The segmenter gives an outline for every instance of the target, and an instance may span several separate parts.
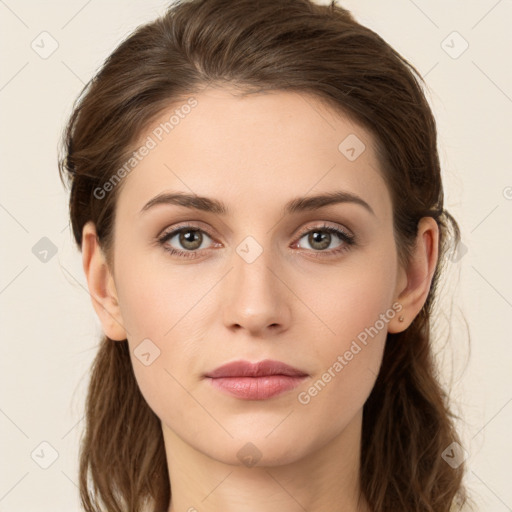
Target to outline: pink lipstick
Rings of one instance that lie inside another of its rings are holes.
[[[282,362],[270,360],[266,360],[256,363],[251,363],[247,361],[235,361],[219,367],[204,375],[214,387],[225,393],[238,398],[249,400],[264,400],[279,395],[296,387],[308,377],[307,373],[292,367]]]

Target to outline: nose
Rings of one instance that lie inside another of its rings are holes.
[[[244,329],[251,335],[267,335],[271,332],[275,334],[288,328],[291,314],[289,301],[292,294],[285,284],[286,280],[282,268],[278,265],[270,250],[265,250],[260,246],[255,246],[250,244],[238,248],[237,253],[233,254],[233,268],[226,277],[223,293],[223,319],[227,328],[234,331]]]

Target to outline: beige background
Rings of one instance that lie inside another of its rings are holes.
[[[0,72],[1,145],[0,218],[1,235],[0,300],[1,355],[0,360],[0,511],[79,511],[77,485],[78,443],[88,371],[101,330],[88,294],[79,252],[74,247],[67,219],[67,194],[59,181],[56,162],[57,142],[76,95],[117,43],[138,25],[164,12],[165,1],[76,0],[44,2],[13,0],[0,0],[0,26],[2,57]],[[464,247],[450,262],[437,329],[442,337],[437,345],[444,381],[450,385],[468,459],[467,483],[482,512],[512,511],[510,476],[512,406],[511,345],[512,290],[511,263],[512,177],[510,159],[512,105],[511,38],[512,6],[510,0],[455,1],[397,0],[349,0],[341,3],[406,57],[427,78],[429,98],[437,118],[447,206],[460,222]],[[35,255],[51,244],[57,252],[45,254]]]

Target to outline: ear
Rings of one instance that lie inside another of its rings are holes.
[[[127,338],[126,331],[123,324],[114,281],[101,248],[99,244],[94,223],[90,221],[85,224],[82,234],[82,250],[83,268],[87,279],[89,291],[92,301],[93,306],[102,325],[105,335],[112,340],[123,341]]]
[[[439,228],[433,217],[423,217],[418,224],[418,230],[415,245],[407,268],[400,267],[398,275],[395,293],[395,301],[401,304],[402,308],[388,324],[388,332],[393,333],[401,332],[407,328],[421,310],[425,302],[429,292],[438,257]],[[399,317],[403,317],[403,322],[399,321]]]

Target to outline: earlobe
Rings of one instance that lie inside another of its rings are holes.
[[[424,217],[419,221],[416,242],[407,269],[401,269],[398,275],[396,293],[396,301],[402,305],[402,309],[388,325],[388,332],[393,333],[401,332],[407,328],[421,310],[429,293],[434,272],[436,267],[438,256],[439,228],[433,217]]]
[[[127,338],[125,329],[123,323],[114,281],[107,263],[98,241],[95,227],[93,222],[89,221],[84,226],[82,234],[82,258],[84,273],[85,273],[93,306],[102,325],[105,335],[113,340],[122,341]]]

